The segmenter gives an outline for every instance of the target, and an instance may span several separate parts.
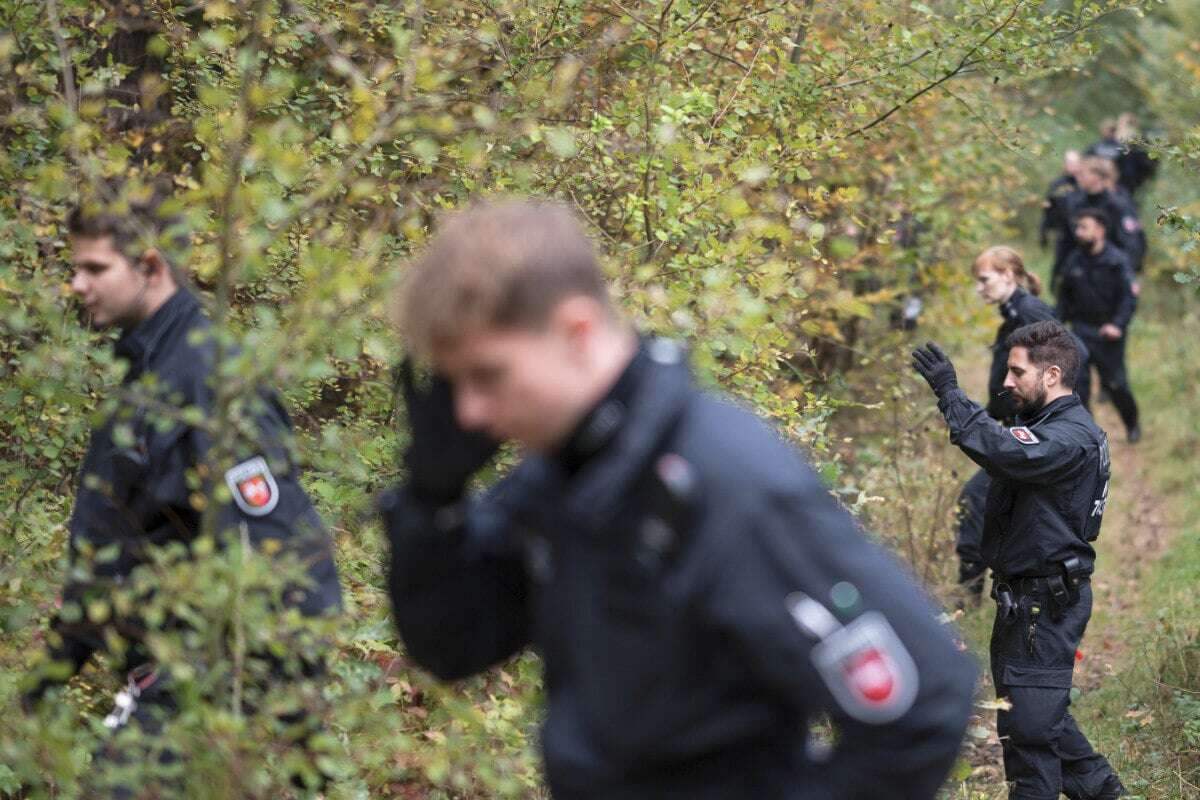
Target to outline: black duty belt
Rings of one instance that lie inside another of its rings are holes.
[[[992,596],[996,599],[1004,617],[1009,617],[1016,613],[1016,598],[1032,595],[1045,596],[1050,602],[1053,616],[1060,617],[1068,607],[1078,601],[1081,587],[1090,581],[1089,572],[1078,558],[1072,557],[1061,564],[1060,572],[1047,575],[1007,575],[993,571]]]

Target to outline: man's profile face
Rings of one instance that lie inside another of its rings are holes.
[[[514,441],[526,449],[545,453],[559,447],[571,433],[582,413],[580,393],[582,363],[577,344],[568,333],[552,322],[543,329],[486,329],[466,335],[452,345],[437,349],[434,355],[435,368],[450,381],[453,388],[456,418],[465,429],[481,431],[499,441]]]
[[[140,320],[147,279],[125,255],[115,247],[112,237],[72,236],[70,242],[73,275],[70,284],[71,291],[78,297],[84,308],[91,326],[103,328],[114,325],[127,326]]]
[[[1077,180],[1081,189],[1086,193],[1090,195],[1098,194],[1104,190],[1105,186],[1105,178],[1099,171],[1085,166],[1080,169],[1077,175]]]
[[[1046,404],[1047,388],[1046,382],[1047,370],[1032,363],[1026,348],[1017,346],[1010,350],[1007,364],[1008,369],[1003,386],[1008,392],[1017,410],[1021,412],[1035,412]]]
[[[1076,221],[1074,230],[1076,239],[1086,246],[1091,246],[1104,241],[1106,233],[1104,226],[1091,217],[1083,216]]]

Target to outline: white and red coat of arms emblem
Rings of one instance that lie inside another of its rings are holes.
[[[245,513],[252,516],[266,516],[276,507],[279,497],[278,486],[264,457],[259,456],[237,464],[225,473],[225,481],[237,506]]]
[[[1040,440],[1028,427],[1018,426],[1009,429],[1011,435],[1024,445],[1031,445],[1038,444]]]
[[[821,638],[811,651],[811,659],[840,708],[853,718],[871,724],[881,724],[897,720],[912,707],[918,692],[918,672],[912,657],[883,614],[876,611],[867,612],[843,626],[825,609],[799,592],[788,599],[789,610],[802,629]]]

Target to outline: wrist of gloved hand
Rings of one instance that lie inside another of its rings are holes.
[[[938,376],[932,386],[932,389],[936,397],[940,400],[948,393],[958,388],[957,378],[952,374],[947,376]]]

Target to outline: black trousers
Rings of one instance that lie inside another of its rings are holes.
[[[991,478],[984,470],[978,470],[963,487],[957,500],[958,510],[956,533],[956,549],[960,562],[959,581],[975,594],[981,594],[986,567],[982,560],[981,546],[984,523],[984,509]]]
[[[1138,408],[1128,382],[1125,363],[1126,337],[1113,341],[1101,338],[1092,330],[1076,326],[1075,331],[1085,343],[1089,351],[1088,362],[1076,381],[1076,391],[1085,407],[1090,407],[1090,379],[1092,366],[1098,372],[1101,384],[1108,392],[1127,430],[1137,427],[1139,415]]]
[[[1090,585],[1085,581],[1078,601],[1056,617],[1048,593],[1038,589],[1010,584],[1019,605],[1014,619],[1002,619],[998,609],[991,640],[991,665],[997,696],[1011,701],[1011,710],[998,712],[998,731],[1003,747],[1006,778],[1012,785],[1010,800],[1057,800],[1062,792],[1073,800],[1114,797],[1121,784],[1108,761],[1094,750],[1068,711],[1075,655],[1091,613],[1092,597]]]

